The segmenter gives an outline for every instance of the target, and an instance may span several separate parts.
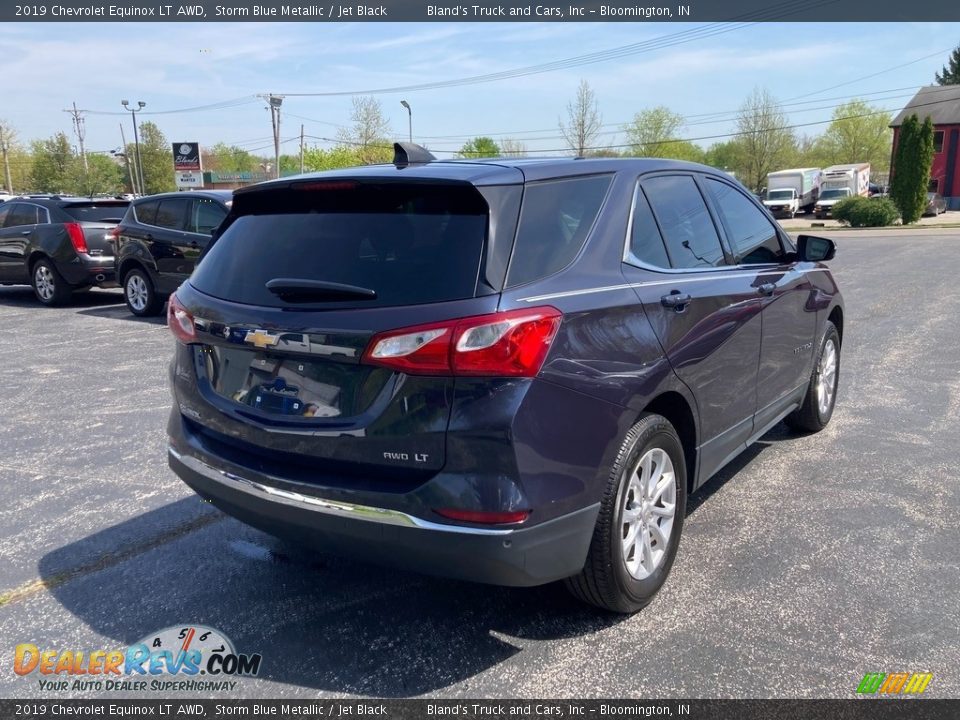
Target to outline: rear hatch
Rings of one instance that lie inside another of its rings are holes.
[[[301,181],[237,194],[231,214],[190,279],[177,293],[178,300],[194,317],[196,341],[180,351],[189,353],[197,380],[195,388],[177,390],[181,411],[188,424],[218,451],[242,463],[298,479],[332,484],[346,476],[418,480],[434,473],[444,465],[445,435],[452,403],[454,377],[408,373],[360,362],[376,333],[495,312],[500,289],[489,269],[504,267],[509,244],[494,252],[493,229],[512,239],[521,187],[478,188],[467,182],[356,180],[332,181]],[[491,202],[502,211],[491,223]],[[504,192],[516,201],[504,203]]]
[[[113,238],[110,232],[120,223],[130,202],[122,200],[70,200],[62,203],[60,207],[68,215],[79,225],[84,237],[88,254],[95,257],[100,256],[114,256]]]

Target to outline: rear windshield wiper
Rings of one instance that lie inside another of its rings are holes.
[[[265,286],[268,290],[288,302],[301,302],[351,300],[375,300],[377,296],[376,290],[340,283],[308,279],[288,278],[276,278],[267,282]]]

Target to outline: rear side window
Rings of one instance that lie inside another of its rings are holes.
[[[187,228],[188,231],[199,234],[210,235],[220,224],[228,212],[220,205],[210,199],[195,199],[193,203]]]
[[[135,216],[138,222],[145,224],[152,225],[156,224],[156,216],[159,205],[159,201],[150,201],[137,204],[134,207]]]
[[[634,210],[632,221],[630,245],[630,255],[632,259],[654,267],[669,268],[670,262],[661,235],[642,189],[638,186],[635,191]]]
[[[0,228],[4,227],[4,225],[11,209],[12,205],[8,204],[0,205]]]
[[[171,229],[180,230],[184,228],[186,219],[187,209],[189,201],[185,199],[165,199],[160,201],[156,217],[154,224],[160,227]]]
[[[570,264],[580,250],[597,217],[611,181],[610,175],[563,179],[529,184],[524,191],[521,213],[507,280],[507,286],[516,286],[553,274]]]
[[[233,210],[240,215],[223,230],[189,280],[199,291],[234,302],[285,308],[292,303],[267,289],[266,284],[273,279],[320,281],[358,287],[376,292],[374,299],[300,298],[302,302],[337,307],[374,307],[420,304],[469,298],[475,295],[488,224],[488,207],[480,194],[472,185],[457,183],[360,183],[352,181],[322,181],[297,184],[301,189],[266,190],[235,197]]]
[[[703,198],[692,176],[677,175],[673,176],[659,176],[644,180],[643,187],[658,221],[666,244],[672,267],[677,268],[692,268],[720,266],[726,264],[720,240]]]
[[[773,225],[757,207],[741,193],[726,183],[707,178],[706,185],[718,209],[729,240],[739,263],[750,264],[777,263],[784,259],[784,253],[781,247],[777,233]]]
[[[34,225],[39,222],[39,210],[38,206],[26,203],[14,203],[6,224],[7,227]]]
[[[62,210],[76,221],[101,222],[118,222],[123,218],[128,204],[124,202],[115,202],[113,203],[73,203],[61,206]]]

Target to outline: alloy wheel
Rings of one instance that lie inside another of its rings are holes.
[[[822,417],[829,412],[836,389],[837,375],[837,350],[833,339],[828,339],[825,345],[820,361],[817,390],[818,409]]]
[[[653,574],[663,561],[666,555],[674,522],[677,494],[674,467],[669,455],[661,448],[653,448],[644,453],[630,474],[621,512],[621,548],[623,560],[628,573],[637,580],[642,580]]]
[[[142,312],[147,307],[149,296],[149,290],[144,279],[139,274],[133,274],[128,279],[126,285],[126,297],[131,307],[138,312]]]
[[[55,280],[51,269],[44,264],[39,264],[34,271],[34,275],[36,291],[40,298],[44,301],[49,301],[53,298],[55,291]]]

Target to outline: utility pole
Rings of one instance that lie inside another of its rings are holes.
[[[8,193],[13,193],[12,182],[9,160],[9,133],[5,133],[5,130],[2,124],[0,124],[0,148],[2,150],[5,180],[5,188]]]
[[[275,158],[275,177],[280,178],[280,110],[284,97],[280,95],[271,94],[259,96],[267,101],[271,114],[271,120],[274,140]]]
[[[84,110],[78,110],[75,102],[73,102],[72,110],[63,110],[71,115],[74,131],[78,141],[82,161],[85,174],[89,171],[84,142],[85,138],[85,119],[83,116]]]
[[[145,180],[140,152],[137,123],[136,120],[136,113],[142,110],[147,104],[141,100],[137,102],[138,107],[135,108],[130,105],[128,100],[122,100],[121,103],[125,109],[131,113],[133,123],[135,147],[135,162],[139,176],[140,186],[140,194],[145,194]]]
[[[124,158],[129,179],[130,178],[131,190],[134,195],[139,195],[137,183],[130,161],[128,149],[126,144],[124,131],[121,123],[119,123],[120,128]]]
[[[300,143],[300,173],[303,174],[304,172],[304,126],[305,125],[301,124]]]
[[[408,114],[408,119],[409,141],[412,145],[413,142],[412,125],[412,110],[410,104],[405,100],[401,100],[401,105],[407,110]]]

